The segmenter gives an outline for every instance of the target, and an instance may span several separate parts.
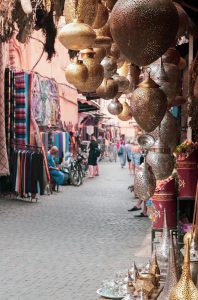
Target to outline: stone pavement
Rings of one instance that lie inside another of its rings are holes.
[[[130,266],[135,255],[137,263],[144,261],[143,257],[150,256],[150,227],[149,220],[134,218],[132,213],[126,210],[132,206],[132,197],[127,188],[131,183],[132,179],[128,172],[127,168],[121,169],[119,164],[103,162],[100,167],[102,172],[98,178],[86,179],[83,185],[79,188],[71,186],[61,187],[60,192],[49,196],[41,197],[38,203],[1,199],[0,204],[0,300],[97,300],[96,291],[100,286],[102,280],[111,278],[113,274]]]

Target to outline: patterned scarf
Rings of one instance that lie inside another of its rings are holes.
[[[4,96],[4,73],[5,69],[4,58],[5,49],[4,48],[3,43],[0,43],[0,176],[5,176],[9,175],[9,167],[8,160],[6,143],[5,124],[5,115]]]

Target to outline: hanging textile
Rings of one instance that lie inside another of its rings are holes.
[[[0,176],[5,176],[9,175],[9,168],[7,152],[6,143],[5,123],[5,117],[4,98],[4,73],[5,67],[4,60],[4,56],[5,50],[4,52],[4,47],[3,43],[0,43]]]
[[[37,74],[33,74],[32,83],[32,112],[35,119],[37,123],[41,126],[53,127],[57,127],[59,126],[60,118],[60,108],[58,88],[57,83],[53,80],[44,78],[41,76]]]
[[[22,71],[23,72],[15,72],[15,140],[20,144],[28,144],[30,132],[29,131],[29,121],[30,123],[29,116],[28,93],[28,81],[29,77],[26,73]]]

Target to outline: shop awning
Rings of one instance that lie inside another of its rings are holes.
[[[78,99],[78,111],[79,113],[82,112],[96,111],[100,109],[100,107],[96,102],[92,101],[88,101],[82,98],[78,98],[77,101]]]

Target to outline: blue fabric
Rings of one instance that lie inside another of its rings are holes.
[[[63,185],[65,177],[63,173],[59,170],[51,169],[52,168],[56,168],[56,165],[54,159],[51,154],[48,153],[47,160],[48,158],[48,163],[50,174],[54,182],[59,185]]]
[[[132,153],[133,163],[136,165],[140,165],[140,163],[141,153],[135,152]]]

